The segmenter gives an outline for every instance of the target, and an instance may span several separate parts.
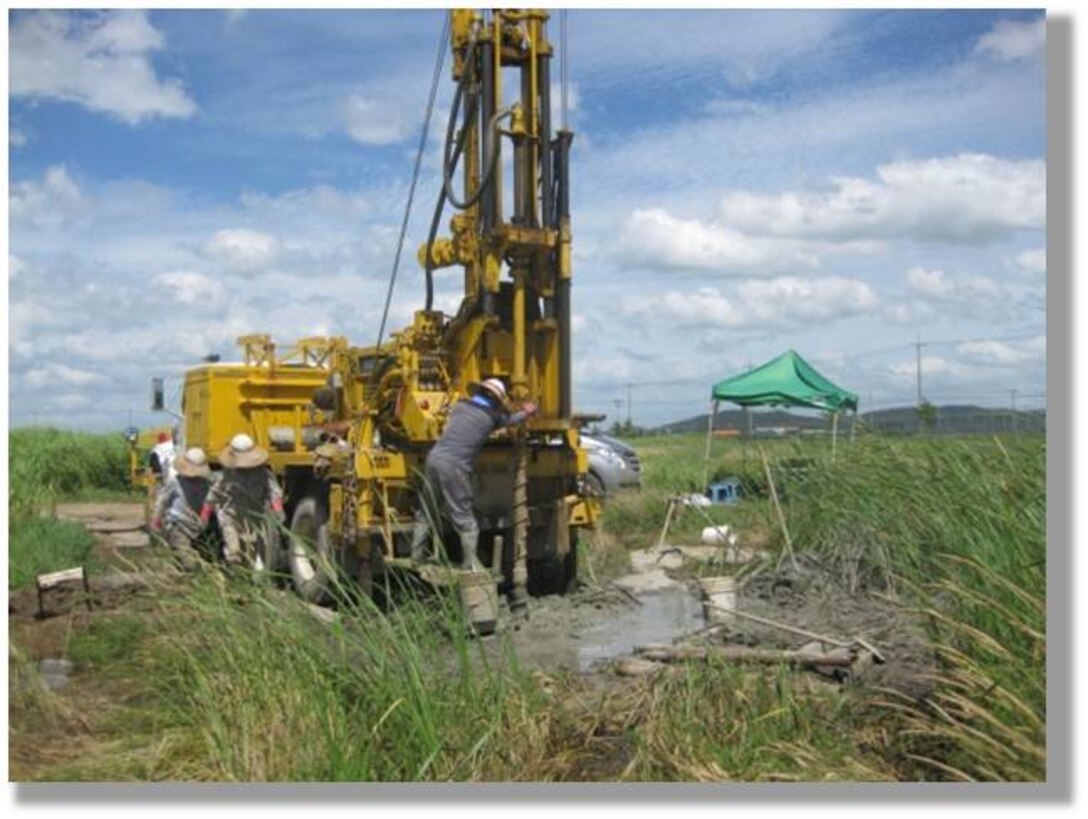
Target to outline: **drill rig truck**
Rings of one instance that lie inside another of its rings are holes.
[[[287,520],[294,537],[266,556],[265,565],[288,565],[298,593],[316,603],[328,598],[334,572],[344,572],[366,586],[392,566],[411,568],[410,541],[414,518],[421,501],[423,463],[452,406],[484,378],[502,378],[514,403],[533,399],[540,409],[524,427],[501,430],[491,436],[476,465],[476,500],[482,561],[498,574],[515,608],[531,595],[569,590],[577,570],[577,533],[593,524],[598,510],[584,487],[587,461],[572,414],[571,363],[571,246],[569,160],[572,132],[553,128],[551,101],[553,48],[547,37],[548,14],[540,10],[452,10],[448,21],[455,92],[445,135],[441,189],[428,237],[418,254],[425,282],[425,302],[410,324],[374,346],[355,346],[342,337],[305,338],[281,352],[265,334],[241,337],[242,363],[202,365],[186,373],[183,395],[186,446],[203,446],[213,464],[234,433],[245,432],[270,452],[270,464],[284,489]],[[463,268],[463,297],[455,316],[433,309],[435,270],[454,266]],[[438,232],[447,204],[453,212],[447,237]],[[457,538],[447,538],[456,559]]]

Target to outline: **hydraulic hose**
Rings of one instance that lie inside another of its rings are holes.
[[[475,43],[469,49],[465,64],[465,69],[456,87],[446,131],[443,153],[443,185],[437,200],[428,235],[425,257],[425,310],[431,311],[433,303],[433,270],[432,251],[437,235],[447,195],[446,172],[449,145],[452,141],[459,109],[470,72],[468,67],[475,50]],[[458,160],[463,150],[467,129],[462,129],[462,133],[456,141],[454,149],[454,161]]]
[[[497,128],[499,122],[513,112],[509,109],[497,112],[491,116],[484,133],[484,175],[475,192],[464,200],[459,200],[453,190],[453,177],[463,152],[469,129],[464,127],[455,138],[457,125],[477,46],[475,41],[469,48],[465,61],[465,68],[456,88],[447,124],[442,167],[443,183],[429,230],[425,258],[425,276],[426,286],[425,309],[430,310],[433,304],[433,266],[432,251],[437,235],[446,201],[459,210],[465,210],[477,204],[489,187],[498,163]],[[470,91],[464,121],[469,124],[475,119],[479,103],[479,90]]]

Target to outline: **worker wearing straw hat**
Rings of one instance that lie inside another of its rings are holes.
[[[268,452],[257,445],[249,435],[237,434],[219,456],[224,474],[209,494],[201,515],[206,522],[215,511],[224,540],[224,558],[229,565],[251,565],[259,569],[277,567],[264,565],[258,541],[279,537],[274,527],[269,525],[269,512],[280,522],[284,521],[283,496],[278,483],[268,466]]]
[[[180,567],[190,572],[199,566],[200,558],[194,544],[204,530],[206,522],[200,514],[209,493],[211,482],[211,475],[205,452],[197,447],[193,447],[173,459],[173,474],[166,478],[157,500],[151,522],[152,531],[163,533]]]
[[[481,567],[477,557],[479,529],[474,510],[474,494],[472,476],[476,458],[490,435],[498,428],[521,423],[537,411],[537,405],[525,403],[520,410],[513,413],[506,413],[507,395],[505,385],[497,378],[489,378],[480,383],[470,385],[471,398],[458,402],[451,410],[442,434],[427,456],[425,464],[425,479],[422,493],[424,500],[433,500],[450,520],[459,537],[462,549],[462,569],[477,570]],[[420,504],[413,533],[412,558],[421,561],[426,555],[426,547],[431,528],[428,524],[425,502]]]

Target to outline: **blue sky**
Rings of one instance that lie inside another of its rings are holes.
[[[1008,406],[1045,405],[1045,23],[1042,11],[569,11],[575,250],[575,378],[577,410],[612,412],[631,381],[635,421],[652,425],[702,412],[710,383],[792,348],[874,407],[912,403],[916,338],[923,340],[923,392],[934,402]],[[178,376],[206,352],[234,357],[234,337],[266,330],[282,341],[325,332],[373,343],[442,22],[440,12],[14,11],[9,17],[9,348],[11,421],[110,429],[153,420],[144,410],[150,375]],[[437,190],[438,137],[431,138],[393,310],[393,326],[404,324],[423,299],[415,258]],[[439,277],[438,304],[451,313],[459,300],[458,276]],[[453,90],[446,73],[437,107],[442,120]]]

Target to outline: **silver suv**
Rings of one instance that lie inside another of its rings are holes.
[[[591,494],[602,497],[620,488],[630,487],[641,488],[641,469],[636,451],[628,445],[614,438],[601,434],[590,435],[581,434],[581,443],[588,453],[589,467],[586,478],[587,488]]]

